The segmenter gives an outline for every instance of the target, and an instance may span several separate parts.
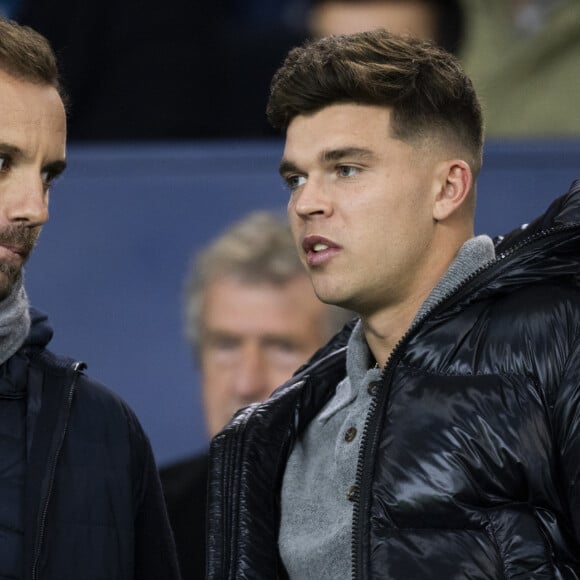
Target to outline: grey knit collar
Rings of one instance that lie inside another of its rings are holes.
[[[28,299],[23,285],[22,276],[20,276],[13,288],[10,295],[0,302],[0,364],[4,363],[14,354],[15,354],[25,341],[29,333],[31,323],[30,319]]]
[[[454,260],[417,312],[413,322],[424,316],[436,304],[466,278],[477,271],[481,267],[495,259],[495,249],[492,239],[486,235],[480,235],[466,241],[459,250]],[[360,319],[355,326],[349,339],[347,353],[347,372],[352,384],[359,384],[369,368],[370,361],[374,360],[365,339]]]

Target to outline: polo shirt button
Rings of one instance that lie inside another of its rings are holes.
[[[352,442],[355,438],[357,434],[357,429],[354,427],[350,427],[350,428],[346,430],[344,437],[345,441],[349,443]]]
[[[358,490],[356,485],[351,485],[353,486],[350,486],[347,493],[347,497],[348,501],[354,502],[356,499]]]
[[[373,381],[371,382],[370,382],[367,388],[368,394],[374,397],[378,392],[380,388],[382,383],[379,381]]]

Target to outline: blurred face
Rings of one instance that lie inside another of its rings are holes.
[[[245,283],[235,279],[221,278],[210,283],[204,295],[202,316],[201,367],[205,414],[210,436],[217,434],[239,408],[253,402],[264,400],[294,372],[326,339],[326,306],[317,299],[307,276],[300,275],[283,286]]]
[[[431,6],[421,0],[389,1],[366,1],[355,3],[330,0],[313,9],[310,18],[310,28],[314,36],[321,37],[335,34],[347,34],[382,28],[397,34],[407,34],[418,38],[435,39],[436,31],[436,16]]]
[[[435,225],[433,201],[440,186],[440,161],[424,147],[417,148],[390,135],[390,110],[385,107],[348,104],[328,106],[315,114],[296,116],[289,125],[280,171],[290,190],[288,213],[293,234],[300,256],[311,277],[315,291],[323,301],[353,310],[365,317],[384,309],[405,305],[429,292],[435,270],[439,272],[441,258],[433,242]]]
[[[66,128],[64,107],[56,90],[52,87],[38,85],[16,79],[0,70],[0,300],[6,298],[19,276],[40,232],[42,225],[48,220],[48,192],[51,181],[64,169]]]

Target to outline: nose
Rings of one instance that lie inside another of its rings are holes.
[[[20,178],[12,181],[11,185],[7,186],[7,190],[0,204],[4,205],[4,211],[6,219],[11,223],[26,226],[37,226],[42,225],[48,220],[49,214],[48,208],[49,198],[48,190],[40,177],[37,173],[36,175],[21,175]]]
[[[265,355],[258,345],[253,345],[244,350],[241,360],[236,370],[232,385],[233,390],[237,398],[245,404],[260,401],[267,397],[276,384],[271,389],[268,383],[268,366]]]
[[[331,198],[327,193],[326,188],[322,179],[318,179],[310,175],[307,181],[290,201],[289,209],[295,212],[299,217],[305,218],[317,215],[329,215],[332,209],[331,204]]]

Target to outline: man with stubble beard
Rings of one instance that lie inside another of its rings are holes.
[[[48,216],[49,188],[66,166],[66,117],[55,57],[46,39],[31,29],[0,18],[0,577],[19,579],[85,580],[170,579],[179,578],[171,533],[149,442],[133,412],[116,395],[84,375],[85,364],[55,355],[46,348],[53,333],[44,317],[29,307],[21,271]]]

